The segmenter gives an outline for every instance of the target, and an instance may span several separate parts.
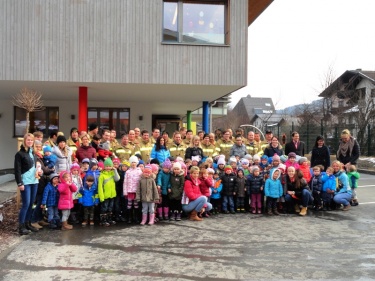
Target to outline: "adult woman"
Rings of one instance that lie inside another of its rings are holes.
[[[336,160],[332,162],[332,166],[334,171],[333,175],[337,178],[338,186],[337,188],[339,189],[335,194],[333,199],[335,203],[344,205],[343,211],[348,211],[350,208],[350,203],[352,195],[352,191],[349,184],[348,178],[346,174],[342,169],[343,164],[340,161]]]
[[[360,152],[360,148],[358,143],[357,140],[352,137],[349,130],[345,129],[346,130],[343,130],[341,134],[341,138],[339,146],[337,153],[337,159],[347,167],[350,165],[356,165],[359,157]]]
[[[302,173],[298,170],[291,166],[287,169],[286,184],[286,189],[285,200],[289,206],[289,208],[294,205],[295,212],[302,216],[305,216],[307,212],[307,206],[313,203],[313,198],[309,189],[306,181],[303,177]],[[302,209],[299,208],[300,204],[302,204]]]
[[[72,154],[70,149],[71,148],[66,145],[66,138],[63,136],[58,136],[57,141],[56,140],[57,145],[52,148],[52,152],[55,156],[56,154],[57,160],[55,166],[55,172],[59,174],[62,171],[70,171],[70,167],[72,162],[71,160],[71,156]]]
[[[323,136],[318,135],[316,139],[315,144],[312,150],[311,157],[311,167],[313,167],[317,165],[321,165],[324,166],[324,171],[331,165],[329,148],[324,144],[324,140]]]
[[[20,148],[20,150],[16,153],[14,163],[15,178],[16,182],[21,194],[22,204],[21,209],[19,213],[19,235],[26,235],[30,233],[30,231],[37,232],[35,231],[39,231],[31,225],[30,221],[32,213],[32,206],[35,200],[37,192],[39,182],[38,177],[42,175],[42,171],[37,172],[36,167],[37,158],[35,156],[33,147],[34,143],[34,136],[30,133],[26,133],[23,139],[23,143]]]
[[[267,157],[271,158],[276,154],[280,156],[283,155],[283,150],[281,145],[280,145],[277,137],[273,136],[271,139],[271,143],[266,147],[264,151],[264,155],[269,156]]]
[[[72,127],[70,132],[70,136],[66,143],[70,148],[72,152],[72,163],[75,159],[76,161],[76,153],[81,144],[81,141],[79,137],[78,129],[74,127]]]
[[[88,134],[86,133],[81,136],[81,142],[82,142],[81,146],[77,149],[76,153],[76,157],[79,163],[81,163],[83,159],[87,158],[89,159],[96,158],[96,149],[91,146],[90,145],[90,139]]]
[[[163,136],[158,136],[160,137],[157,137],[156,141],[151,151],[150,159],[156,159],[158,160],[160,165],[168,158],[171,156],[170,153],[170,152],[166,147],[165,142],[165,138],[164,140]]]
[[[200,161],[204,158],[203,149],[201,148],[200,141],[200,137],[196,135],[192,137],[192,140],[190,146],[186,149],[185,156],[185,160],[188,159],[192,159],[193,156],[198,156],[200,157]]]
[[[182,201],[182,209],[187,213],[191,213],[189,219],[195,221],[202,221],[202,218],[198,218],[198,213],[202,213],[204,211],[209,211],[212,209],[212,205],[207,202],[207,197],[202,195],[200,188],[201,183],[199,179],[199,168],[196,166],[192,166],[190,169],[190,174],[186,177],[184,185],[184,191]]]

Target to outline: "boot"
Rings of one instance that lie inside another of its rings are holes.
[[[130,224],[132,223],[133,211],[132,209],[128,209],[128,219],[127,223]]]
[[[273,215],[273,213],[271,208],[268,208],[267,214],[269,215]]]
[[[116,222],[113,218],[113,217],[112,213],[107,213],[107,214],[106,218],[108,223],[111,225],[115,225],[116,223]]]
[[[299,214],[301,216],[305,216],[307,213],[307,207],[302,207],[302,208]]]
[[[57,223],[55,220],[51,220],[49,224],[49,228],[53,230],[57,229],[58,228]]]
[[[274,208],[273,211],[274,216],[275,215],[279,215],[280,214],[277,209],[278,208]]]
[[[100,225],[103,226],[109,226],[109,224],[106,219],[106,215],[105,214],[101,214],[100,217]]]
[[[27,235],[31,233],[31,231],[27,229],[25,223],[21,224],[19,224],[19,233],[22,237],[22,235]]]
[[[84,220],[81,225],[84,227],[89,223],[85,220]]]
[[[300,213],[301,209],[300,210],[299,204],[295,204],[294,208],[296,213]]]
[[[177,211],[175,220],[177,221],[181,221],[181,213]]]
[[[197,211],[193,210],[190,215],[190,216],[189,220],[196,221],[202,221],[203,219],[198,217],[197,215]]]
[[[155,214],[154,213],[150,214],[149,224],[148,222],[149,225],[153,225],[154,224]],[[146,216],[147,218],[147,215]]]
[[[163,208],[164,216],[164,220],[169,220],[169,207],[165,207]]]
[[[32,232],[37,232],[40,230],[32,226],[30,221],[26,222],[25,225],[26,229],[30,230]]]
[[[61,229],[62,227],[61,220],[60,219],[56,219],[55,222],[55,223],[57,227],[57,229]]]
[[[140,224],[143,225],[145,225],[147,220],[147,214],[142,214],[142,220]],[[150,216],[151,218],[151,215]]]
[[[163,219],[163,208],[162,207],[158,207],[157,209],[159,221],[162,221]]]
[[[65,230],[72,230],[73,228],[73,226],[68,224],[67,221],[63,221],[62,224],[62,228],[60,229]]]
[[[140,222],[139,214],[138,212],[139,208],[135,208],[134,211],[133,215],[134,215],[133,219],[134,219],[135,224],[139,224]]]
[[[41,229],[44,227],[40,225],[36,222],[35,223],[31,223],[31,227],[32,226],[37,229]]]

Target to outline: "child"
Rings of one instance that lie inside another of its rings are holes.
[[[300,170],[303,174],[303,177],[309,185],[312,176],[310,170],[309,162],[307,158],[305,157],[301,157],[299,160]]]
[[[208,200],[207,200],[209,203],[210,193],[210,188],[212,185],[212,179],[213,178],[209,177],[208,170],[204,168],[202,168],[201,170],[200,168],[199,175],[200,185],[199,185],[201,193],[203,196],[207,197]],[[204,217],[209,217],[209,215],[207,212],[203,212],[202,215]],[[199,213],[198,216],[200,215]]]
[[[138,158],[135,156],[131,156],[129,159],[130,165],[129,169],[126,171],[123,184],[123,195],[127,198],[128,204],[127,202],[128,218],[128,223],[131,224],[133,220],[137,224],[139,223],[138,212],[139,206],[137,201],[135,200],[138,183],[142,174],[142,170],[137,166],[139,162]]]
[[[224,170],[225,166],[225,157],[224,155],[220,155],[217,161],[217,170],[219,173],[219,175],[220,177],[224,175],[225,174]]]
[[[112,213],[113,209],[114,201],[116,197],[116,183],[120,178],[116,168],[114,168],[111,158],[107,158],[104,163],[104,168],[101,172],[98,181],[98,191],[99,199],[101,203],[100,210],[100,221],[101,225],[106,226],[116,224],[112,217]]]
[[[126,221],[125,217],[126,211],[126,206],[127,206],[125,198],[123,195],[123,185],[125,174],[130,165],[130,164],[127,160],[123,160],[122,162],[117,170],[120,178],[116,183],[116,196],[114,209],[115,213],[115,221],[118,222],[124,222]]]
[[[154,179],[152,176],[152,169],[150,165],[146,165],[144,168],[143,173],[137,187],[136,194],[136,202],[142,202],[142,217],[141,226],[146,224],[148,214],[150,215],[149,220],[149,225],[154,225],[155,212],[154,207],[155,201],[159,200],[158,190]]]
[[[251,199],[251,212],[254,214],[258,213],[259,214],[263,213],[262,212],[262,194],[263,190],[264,182],[263,176],[260,174],[260,170],[258,166],[253,166],[252,170],[252,174],[247,177],[247,189]]]
[[[321,210],[322,208],[322,186],[323,184],[322,179],[321,168],[317,166],[313,167],[313,175],[311,179],[310,186],[311,191],[312,189],[312,193],[314,200],[314,209],[317,210]]]
[[[82,204],[83,208],[83,217],[82,226],[86,226],[88,223],[90,226],[94,225],[94,206],[99,204],[99,200],[97,192],[97,186],[94,181],[94,177],[89,175],[86,179],[85,184],[80,188],[79,193],[79,203]]]
[[[230,157],[229,162],[229,164],[232,168],[232,172],[235,174],[237,174],[237,161],[236,157]]]
[[[348,176],[349,186],[351,187],[352,191],[352,197],[351,206],[357,206],[359,205],[357,196],[356,191],[356,190],[358,186],[358,180],[360,177],[360,176],[355,165],[350,165],[348,169],[347,176]]]
[[[99,172],[103,171],[104,167],[104,163],[102,161],[98,161],[98,165],[97,163]]]
[[[174,219],[177,221],[181,221],[182,208],[181,203],[182,196],[184,185],[185,177],[184,172],[181,168],[181,163],[177,162],[174,162],[172,168],[172,173],[170,177],[170,187],[168,190],[168,195],[170,202],[171,215],[172,214],[174,214]]]
[[[217,170],[214,172],[213,179],[213,184],[211,187],[211,191],[210,202],[212,205],[213,214],[217,214],[220,212],[221,200],[221,196],[222,186],[219,173]]]
[[[162,202],[160,206],[159,206],[157,210],[159,219],[160,221],[164,219],[165,220],[169,220],[169,204],[168,189],[170,189],[170,170],[172,167],[172,165],[169,159],[167,159],[163,162],[162,166],[162,170],[158,173],[157,182],[157,186],[161,191],[162,198]],[[163,218],[163,214],[164,212],[164,216]]]
[[[141,169],[142,173],[145,166],[144,161],[143,160],[139,160],[137,167]]]
[[[85,177],[86,177],[89,175],[93,176],[94,177],[94,181],[96,185],[98,184],[98,180],[100,173],[100,171],[98,169],[98,161],[94,158],[93,157],[90,161],[90,164],[89,169],[86,173]],[[85,178],[84,177],[84,182],[85,180]]]
[[[332,167],[328,167],[325,175],[322,175],[322,183],[323,181],[322,189],[323,211],[332,211],[331,206],[333,197],[336,190],[336,179],[334,175],[333,176],[334,170]]]
[[[58,204],[59,198],[59,194],[57,189],[59,182],[59,177],[57,173],[54,173],[49,176],[50,180],[50,181],[47,185],[44,190],[42,202],[41,207],[43,210],[46,206],[47,208],[48,220],[50,229],[56,229],[61,228],[61,224],[57,206]]]
[[[253,165],[258,166],[260,165],[260,159],[261,159],[259,155],[257,154],[256,153],[253,157]]]
[[[267,197],[267,201],[268,215],[279,215],[279,213],[277,209],[277,199],[281,197],[283,194],[283,189],[281,183],[279,179],[280,175],[280,170],[278,169],[272,169],[270,172],[270,177],[266,180],[265,185],[265,196]]]
[[[229,214],[228,207],[228,203],[229,205],[230,213],[235,215],[234,206],[234,196],[236,195],[237,185],[237,177],[233,172],[232,168],[230,165],[226,165],[224,170],[225,174],[220,177],[223,186],[222,190],[222,194],[223,200],[222,210],[225,214]]]
[[[84,158],[82,161],[81,166],[81,175],[83,179],[84,177],[86,174],[86,173],[89,169],[90,164],[90,160],[88,158]]]
[[[299,164],[298,163],[297,161],[296,163],[296,153],[292,152],[291,151],[288,155],[288,159],[285,163],[286,167],[286,169],[290,167],[291,166],[293,166],[296,170],[300,168]]]
[[[77,163],[73,163],[70,170],[71,172],[72,181],[75,185],[77,187],[77,191],[73,193],[73,199],[74,207],[71,211],[70,217],[69,219],[72,224],[78,223],[78,220],[77,215],[81,220],[81,207],[79,203],[78,204],[78,199],[79,191],[83,185],[83,182],[80,173],[80,167]]]
[[[58,190],[60,194],[59,200],[58,203],[58,209],[62,211],[62,230],[69,230],[73,229],[73,226],[68,224],[68,220],[70,213],[70,209],[72,209],[74,205],[72,193],[78,190],[77,189],[77,188],[72,181],[70,173],[67,171],[61,171],[60,174],[60,182],[58,186]]]
[[[237,208],[237,212],[245,213],[245,203],[244,201],[246,192],[246,180],[244,176],[244,173],[242,168],[239,168],[237,171],[237,188],[236,192],[237,198],[237,202],[236,206]]]
[[[261,163],[259,164],[260,170],[260,171],[262,175],[265,179],[268,177],[268,173],[269,167],[270,166],[268,160],[269,162],[268,156],[264,155],[261,158]]]
[[[43,159],[44,165],[50,169],[50,170],[54,170],[55,165],[57,160],[57,156],[53,154],[52,153],[52,148],[48,145],[43,148],[43,154],[44,152]]]
[[[240,160],[241,167],[243,171],[245,179],[246,178],[248,178],[246,177],[251,174],[250,173],[249,167],[250,163],[248,159],[243,158],[243,159]]]

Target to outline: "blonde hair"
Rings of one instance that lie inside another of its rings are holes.
[[[26,149],[27,148],[26,144],[26,140],[28,137],[32,138],[32,139],[34,143],[35,138],[33,134],[29,133],[26,133],[23,138],[23,145]]]
[[[199,172],[200,171],[199,167],[195,166],[191,166],[190,169],[190,173],[197,171]]]
[[[333,167],[327,167],[326,171],[329,171],[334,172],[334,171]]]
[[[348,169],[350,171],[348,172],[353,172],[357,171],[357,169],[355,165],[350,165]]]
[[[201,147],[200,138],[198,135],[194,135],[191,140],[190,147],[195,147],[194,142],[196,141],[194,140],[199,140],[199,144],[198,147]]]
[[[347,136],[345,135],[351,136],[351,134],[349,130],[348,129],[344,129],[341,133],[341,136]]]

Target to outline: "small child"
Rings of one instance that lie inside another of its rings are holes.
[[[252,170],[252,174],[247,177],[247,189],[251,199],[251,212],[254,214],[258,213],[259,214],[263,213],[262,212],[262,194],[263,190],[264,182],[263,176],[260,174],[260,170],[258,166],[253,166]]]
[[[42,202],[41,207],[43,210],[46,206],[47,208],[48,220],[50,229],[56,229],[61,228],[61,225],[60,218],[58,210],[59,194],[57,189],[59,182],[59,177],[57,173],[54,173],[49,176],[50,181],[47,185],[44,190]]]
[[[158,173],[157,182],[157,186],[161,191],[162,198],[162,202],[159,206],[157,210],[159,219],[159,221],[163,220],[169,220],[169,204],[168,189],[170,189],[170,178],[171,174],[170,171],[172,167],[172,164],[169,159],[167,159],[163,162],[162,166],[162,170]],[[164,217],[163,215],[164,212]]]
[[[312,170],[313,170],[313,175],[311,179],[310,186],[311,191],[312,189],[312,193],[314,200],[314,209],[317,210],[321,210],[322,208],[322,184],[323,186],[322,178],[321,169],[319,166],[315,166]]]
[[[100,173],[100,171],[98,169],[98,162],[95,158],[91,158],[90,161],[89,170],[86,172],[84,180],[85,182],[85,178],[89,175],[93,176],[94,177],[94,181],[96,185],[98,184],[98,180]]]
[[[259,168],[260,163],[260,159],[261,159],[259,155],[257,154],[256,153],[253,157],[253,165],[258,166]]]
[[[322,175],[322,183],[323,181],[322,189],[323,211],[332,211],[331,206],[333,197],[336,190],[336,179],[334,175],[333,176],[334,170],[332,167],[327,167],[325,175]]]
[[[62,211],[62,230],[72,230],[73,226],[68,224],[68,220],[70,213],[70,211],[73,207],[74,206],[72,193],[78,190],[77,189],[77,188],[72,181],[70,172],[66,171],[61,171],[60,174],[60,182],[58,186],[58,190],[60,194],[59,200],[58,203],[58,209]]]
[[[101,225],[106,226],[116,224],[112,217],[112,213],[114,204],[114,201],[116,197],[116,183],[120,178],[117,169],[114,168],[111,158],[107,158],[104,163],[104,170],[100,174],[98,181],[98,193],[101,204],[100,209],[100,221]]]
[[[139,160],[137,167],[141,169],[142,173],[145,166],[145,164],[143,160]]]
[[[86,173],[89,169],[90,164],[90,160],[88,158],[84,158],[81,163],[81,177],[84,178],[84,177],[86,174]]]
[[[75,185],[77,187],[77,191],[73,193],[73,199],[74,207],[71,211],[70,217],[69,219],[72,224],[74,224],[78,222],[81,217],[81,213],[82,211],[81,206],[78,202],[79,196],[79,191],[83,185],[83,182],[80,173],[80,167],[77,163],[73,163],[70,169],[71,173],[72,181]]]
[[[200,186],[199,184],[200,190],[202,195],[206,197],[208,202],[209,202],[210,196],[210,188],[212,185],[212,177],[209,177],[208,170],[204,168],[201,168],[199,174]],[[198,216],[209,217],[209,213],[205,211],[201,214],[198,214]]]
[[[220,177],[223,186],[222,190],[222,194],[223,200],[222,210],[225,214],[229,214],[228,207],[228,203],[229,205],[229,209],[231,214],[235,214],[234,205],[234,196],[236,195],[237,185],[237,177],[233,172],[232,168],[230,165],[226,165],[224,170],[225,174],[224,175]]]
[[[170,206],[171,214],[174,214],[174,219],[177,221],[181,221],[182,207],[181,202],[184,185],[185,179],[184,171],[181,168],[181,163],[177,162],[175,162],[172,167],[172,171],[170,179],[170,187],[168,190],[168,195],[170,202]]]
[[[297,161],[296,163],[296,157],[297,157],[296,153],[292,152],[291,151],[288,155],[288,159],[285,163],[286,167],[287,170],[290,166],[293,166],[296,170],[300,168],[299,164],[298,163]]]
[[[357,195],[356,190],[358,187],[358,179],[360,178],[360,174],[359,174],[355,165],[350,165],[348,169],[347,176],[348,176],[349,186],[351,187],[352,191],[352,197],[351,206],[357,206],[359,205]]]
[[[245,213],[245,203],[246,185],[246,178],[244,177],[244,173],[242,168],[238,168],[237,173],[237,188],[236,192],[237,198],[236,204],[237,212]]]
[[[124,159],[117,170],[120,178],[116,183],[116,197],[114,205],[115,219],[116,222],[125,222],[126,220],[125,215],[126,217],[126,201],[123,195],[123,185],[125,174],[127,170],[130,165],[128,161]]]
[[[242,170],[243,170],[244,176],[246,179],[249,174],[250,176],[250,172],[249,167],[250,163],[248,159],[243,158],[243,159],[240,160]]]
[[[225,174],[224,170],[225,166],[225,157],[224,155],[220,155],[218,158],[217,163],[217,170],[219,173],[219,175],[220,177]]]
[[[221,200],[221,196],[222,186],[219,173],[217,170],[214,172],[213,179],[213,184],[211,187],[211,191],[210,202],[212,205],[212,212],[213,214],[217,214],[220,212]]]
[[[98,165],[97,163],[98,167],[98,171],[100,172],[104,170],[104,163],[102,161],[98,161]]]
[[[43,154],[44,152],[43,158],[44,166],[48,167],[50,170],[54,170],[56,162],[57,162],[57,156],[53,154],[52,153],[52,148],[48,145],[43,148]]]
[[[79,193],[79,203],[82,204],[83,208],[83,217],[82,226],[86,226],[88,223],[90,226],[94,225],[94,206],[99,204],[99,200],[97,190],[97,186],[94,181],[94,177],[89,175],[86,179],[85,184],[80,188]]]
[[[154,179],[152,176],[152,169],[150,165],[146,165],[144,168],[143,173],[137,187],[136,194],[136,202],[142,202],[142,218],[141,225],[145,225],[147,220],[148,215],[149,213],[149,225],[154,225],[155,212],[154,208],[155,202],[159,200],[158,190]]]
[[[277,209],[277,199],[281,197],[283,194],[283,189],[281,183],[279,179],[280,175],[280,170],[276,168],[277,169],[272,169],[270,172],[270,177],[266,180],[265,185],[265,196],[267,197],[267,201],[268,215],[279,215],[279,213]]]
[[[232,168],[232,172],[235,174],[237,174],[237,158],[232,156],[232,158],[231,156],[229,160],[229,164]]]
[[[305,157],[301,157],[299,160],[300,169],[299,170],[303,173],[303,177],[309,185],[312,176],[310,171],[310,167],[308,159]]]

